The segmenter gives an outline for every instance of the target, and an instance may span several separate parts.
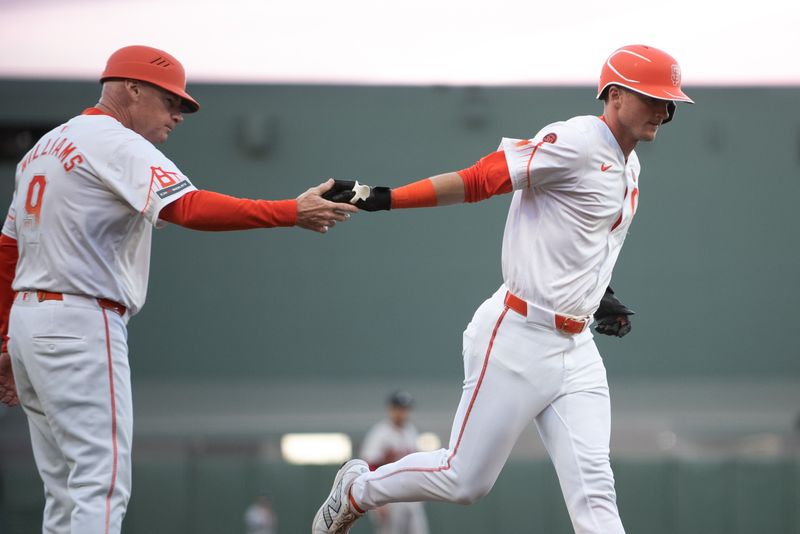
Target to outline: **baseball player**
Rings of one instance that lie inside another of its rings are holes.
[[[601,333],[622,336],[630,330],[629,311],[608,289],[615,263],[639,203],[640,163],[634,149],[640,141],[654,141],[660,126],[673,118],[676,102],[693,102],[682,90],[679,64],[669,54],[649,46],[633,45],[614,50],[602,67],[597,96],[604,104],[602,116],[580,116],[545,126],[532,139],[502,139],[500,149],[462,171],[443,174],[393,189],[338,182],[330,196],[369,211],[433,206],[476,201],[513,191],[503,239],[502,256],[503,285],[477,309],[463,336],[465,380],[448,447],[434,452],[415,453],[370,472],[364,460],[350,460],[338,471],[330,495],[317,512],[312,529],[314,534],[343,534],[368,510],[393,502],[418,501],[474,502],[490,491],[521,432],[533,421],[554,464],[575,533],[584,534],[622,534],[624,530],[618,512],[609,455],[610,407],[606,371],[588,327],[594,318]]]
[[[102,89],[99,103],[44,135],[17,165],[15,191],[0,238],[0,325],[4,338],[0,367],[0,397],[8,404],[21,404],[28,418],[35,461],[45,489],[43,533],[104,534],[119,533],[130,494],[132,415],[126,324],[144,305],[148,279],[152,229],[165,221],[203,231],[296,226],[323,233],[355,211],[321,198],[334,181],[310,189],[296,199],[275,201],[241,199],[199,189],[153,145],[165,142],[184,114],[198,111],[200,105],[186,92],[184,67],[169,53],[145,46],[129,46],[112,53],[101,77]]]
[[[387,403],[387,417],[370,428],[362,445],[360,457],[368,463],[370,470],[375,470],[381,466],[398,460],[418,450],[417,444],[418,432],[414,425],[409,421],[410,413],[414,403],[412,396],[407,391],[396,391],[389,396]],[[376,534],[428,534],[428,527],[423,502],[396,502],[372,510],[372,517],[376,526]]]
[[[277,530],[277,518],[270,501],[265,495],[259,495],[254,501],[245,511],[244,521],[246,534],[276,534]]]

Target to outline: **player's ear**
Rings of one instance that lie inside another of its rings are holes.
[[[607,103],[617,108],[618,108],[621,102],[622,96],[623,98],[624,90],[620,87],[615,85],[611,85],[607,90]]]

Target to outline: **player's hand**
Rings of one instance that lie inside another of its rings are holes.
[[[362,184],[357,181],[335,180],[333,185],[330,190],[323,194],[323,198],[339,203],[347,203],[352,204],[363,210],[368,211],[391,210],[391,189],[387,187],[374,187]]]
[[[338,222],[343,222],[350,218],[350,214],[359,211],[356,207],[349,204],[341,204],[332,202],[323,198],[323,194],[329,191],[334,186],[334,180],[330,179],[318,186],[313,187],[297,197],[297,213],[296,226],[318,232],[325,233]]]
[[[609,285],[606,291],[597,310],[594,315],[596,322],[595,331],[601,334],[622,337],[631,332],[631,323],[629,317],[635,313],[616,298],[613,291]]]
[[[6,352],[0,353],[0,402],[12,407],[18,404],[17,392],[11,364],[10,355]]]

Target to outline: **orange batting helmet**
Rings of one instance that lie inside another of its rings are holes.
[[[178,60],[166,52],[152,47],[135,45],[122,48],[113,53],[108,59],[106,67],[101,76],[100,81],[103,82],[109,79],[118,78],[134,79],[148,82],[178,96],[182,99],[182,112],[191,113],[198,111],[200,106],[186,91],[186,81],[185,70]]]
[[[669,110],[669,116],[663,123],[670,121],[674,114],[676,101],[695,103],[681,90],[681,72],[679,64],[672,56],[658,49],[643,45],[628,45],[618,49],[609,56],[602,68],[598,86],[597,99],[603,98],[609,86],[616,85],[653,98],[670,101]]]

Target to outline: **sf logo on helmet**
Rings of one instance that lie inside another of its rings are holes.
[[[673,64],[671,67],[671,81],[673,85],[677,87],[680,86],[681,80],[681,72],[679,64]]]

